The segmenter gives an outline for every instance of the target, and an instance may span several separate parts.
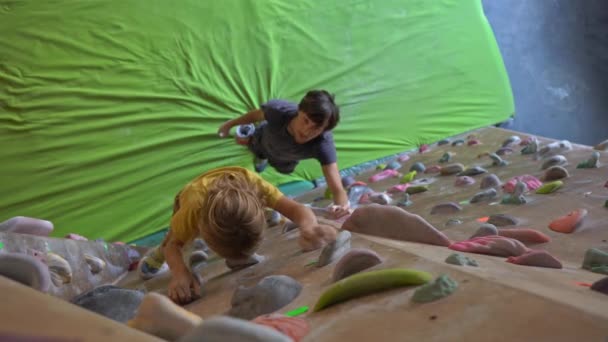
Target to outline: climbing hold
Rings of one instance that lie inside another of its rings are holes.
[[[406,184],[398,184],[393,186],[386,191],[389,193],[401,193],[405,192],[410,185],[409,183],[404,183]]]
[[[512,256],[518,256],[528,251],[528,248],[518,240],[512,239],[497,235],[492,235],[490,236],[486,236],[478,237],[463,241],[458,242],[451,244],[448,248],[457,251],[492,255],[505,257]]]
[[[415,194],[428,191],[428,185],[419,185],[417,186],[411,186],[406,189],[406,193],[412,195],[410,194]]]
[[[458,140],[454,140],[451,145],[454,146],[459,146],[464,145],[465,141],[462,139],[456,139]]]
[[[205,342],[228,341],[265,342],[292,342],[294,340],[288,336],[270,327],[240,319],[223,316],[216,316],[205,320],[185,335],[177,340],[177,342]]]
[[[487,222],[496,226],[499,227],[519,224],[519,220],[512,216],[507,214],[495,214],[490,216],[489,217],[487,221]]]
[[[25,254],[4,252],[0,254],[0,275],[8,278],[27,286],[44,293],[48,292],[51,282],[51,278],[48,267],[39,259],[33,256]]]
[[[493,161],[492,166],[505,166],[509,164],[509,163],[501,158],[495,153],[490,153],[489,156],[492,160]]]
[[[594,149],[601,151],[607,151],[608,149],[608,139],[601,142],[594,146]]]
[[[513,149],[508,147],[500,147],[495,153],[500,156],[509,155],[513,153]]]
[[[318,259],[317,263],[317,267],[323,267],[331,263],[340,258],[350,249],[351,245],[351,232],[343,230],[338,235],[335,241],[325,246],[322,250]]]
[[[483,189],[492,188],[496,188],[500,186],[501,184],[500,179],[494,174],[489,174],[485,176],[481,180],[480,184],[480,188]]]
[[[507,147],[512,145],[517,144],[521,141],[521,138],[519,136],[515,136],[515,135],[508,138],[502,143],[502,147]]]
[[[450,164],[444,167],[442,167],[441,172],[440,170],[441,175],[450,175],[457,174],[463,171],[464,171],[464,165],[460,163],[453,163],[455,164]]]
[[[382,170],[386,169],[386,164],[379,164],[376,166],[376,170]]]
[[[410,199],[410,195],[406,193],[402,199],[397,201],[395,205],[401,208],[408,207],[412,205],[413,203]]]
[[[403,166],[397,161],[393,160],[386,165],[385,169],[390,169],[397,170],[401,168]]]
[[[415,177],[417,173],[417,171],[413,170],[404,175],[400,181],[400,183],[407,183],[412,181]]]
[[[424,164],[420,162],[416,162],[411,166],[409,171],[416,171],[419,173],[420,173],[424,172],[426,168]]]
[[[189,265],[192,267],[202,262],[204,262],[208,260],[208,255],[205,251],[201,250],[195,250],[190,253],[190,255],[188,261],[189,261]]]
[[[425,169],[424,173],[431,174],[437,173],[441,172],[442,167],[439,165],[433,165]]]
[[[105,267],[106,265],[105,261],[99,258],[85,253],[84,256],[85,260],[89,267],[91,273],[93,274],[97,274],[102,271]]]
[[[382,171],[370,177],[369,178],[369,182],[372,183],[380,181],[386,179],[390,178],[397,177],[401,174],[396,170],[391,169],[387,169],[387,170]]]
[[[549,168],[545,171],[544,178],[545,181],[552,181],[561,179],[569,177],[569,175],[568,171],[564,168],[556,165]]]
[[[453,202],[444,202],[446,203],[441,203],[436,205],[431,209],[430,213],[431,215],[438,214],[450,214],[455,213],[462,210],[462,207],[457,204]]]
[[[494,235],[498,235],[498,229],[492,224],[485,223],[480,226],[476,232],[472,235],[470,239],[472,239],[478,237]]]
[[[256,253],[254,253],[254,254],[246,258],[240,259],[227,259],[225,260],[226,266],[232,270],[237,270],[245,268],[259,263],[264,261],[265,257]]]
[[[470,139],[467,141],[467,145],[470,146],[480,145],[482,143],[477,139]]]
[[[458,287],[458,283],[446,275],[441,275],[433,281],[423,285],[416,289],[412,297],[412,301],[419,303],[425,303],[430,302],[446,297],[454,292]]]
[[[598,168],[599,166],[599,159],[600,153],[596,151],[594,151],[589,159],[585,161],[578,164],[576,168]]]
[[[532,266],[550,268],[554,268],[561,269],[562,265],[560,261],[551,255],[547,252],[543,250],[531,250],[519,256],[514,256],[508,257],[507,262],[520,265]]]
[[[422,144],[419,148],[418,152],[421,154],[426,152],[430,150],[430,149],[429,145],[425,144]]]
[[[407,153],[403,153],[398,156],[398,161],[401,162],[405,162],[409,160],[410,158],[408,154]]]
[[[483,168],[478,166],[473,166],[475,167],[468,168],[457,174],[460,176],[473,176],[485,173],[488,171]]]
[[[424,284],[433,278],[429,273],[412,269],[394,268],[396,269],[387,269],[358,273],[332,284],[320,297],[314,307],[313,311],[317,312],[335,304],[357,297],[398,287]]]
[[[9,232],[14,233],[34,235],[43,236],[48,236],[53,231],[54,227],[53,223],[51,221],[43,220],[35,218],[20,216],[16,216],[9,219],[1,223],[0,224],[0,232]]]
[[[438,162],[441,163],[446,163],[450,161],[451,161],[452,157],[454,154],[451,152],[445,152],[439,160]]]
[[[570,142],[566,140],[556,141],[549,144],[540,149],[536,155],[536,159],[544,159],[552,156],[558,154],[571,150],[572,146]]]
[[[449,226],[462,224],[462,221],[458,219],[453,218],[446,220],[445,226]]]
[[[383,205],[387,205],[391,203],[392,201],[391,197],[385,193],[373,193],[375,194],[370,194],[369,193],[368,198],[370,202],[379,204]]]
[[[77,234],[71,233],[70,233],[65,236],[66,239],[81,241],[88,241],[88,239],[87,238]]]
[[[604,294],[608,295],[608,277],[606,277],[604,278],[599,280],[593,283],[590,289]]]
[[[270,314],[257,317],[250,322],[265,326],[273,329],[291,338],[293,342],[297,342],[303,339],[307,335],[310,330],[310,328],[306,320],[301,318],[291,317],[279,314]]]
[[[49,269],[52,281],[54,285],[58,287],[66,283],[70,283],[72,279],[72,272],[70,264],[63,258],[55,253],[49,252],[46,256],[46,262]]]
[[[471,198],[470,203],[476,203],[484,201],[488,201],[496,197],[497,195],[497,191],[493,188],[489,188],[477,193]]]
[[[543,184],[540,180],[533,176],[529,175],[518,176],[514,177],[508,181],[503,185],[503,191],[507,193],[512,193],[515,191],[516,185],[519,181],[523,182],[526,185],[527,189],[526,191],[533,191],[539,188]]]
[[[461,187],[473,185],[475,182],[475,181],[472,177],[468,176],[457,176],[453,185]]]
[[[255,286],[249,287],[239,286],[232,297],[231,304],[232,306],[228,314],[229,316],[245,319],[252,319],[258,316],[271,313],[284,307],[293,301],[300,293],[302,289],[302,285],[294,279],[288,276],[282,275],[272,275],[264,278]]]
[[[541,187],[536,190],[537,195],[538,194],[548,194],[553,192],[560,188],[563,184],[563,182],[559,180],[558,180],[543,184]]]
[[[349,175],[342,177],[341,181],[344,188],[345,189],[347,189],[356,181],[354,177]]]
[[[382,260],[378,254],[372,250],[356,248],[347,252],[337,263],[334,268],[332,279],[335,282],[359,272],[382,263]]]
[[[554,155],[548,159],[542,164],[541,169],[543,169],[544,170],[554,166],[562,166],[566,164],[567,164],[567,160],[564,156],[560,155]]]
[[[525,244],[533,244],[546,243],[551,241],[550,237],[539,231],[533,229],[525,228],[506,228],[498,230],[498,235],[510,238],[515,239]]]
[[[591,248],[586,251],[583,262],[582,268],[590,271],[596,273],[604,274],[608,274],[608,252],[601,250],[597,248]]]
[[[525,183],[521,181],[517,181],[514,190],[512,194],[506,194],[503,198],[501,202],[503,204],[523,204],[527,203],[527,200],[524,195],[527,191],[528,189]]]
[[[445,259],[445,263],[461,266],[467,266],[478,267],[478,265],[477,261],[473,259],[463,255],[459,253],[453,253]]]
[[[272,227],[279,224],[281,220],[282,216],[281,215],[278,211],[274,210],[267,210],[265,214],[266,214],[266,219],[267,225],[268,227]]]
[[[397,240],[425,243],[434,245],[447,246],[451,243],[445,235],[430,224],[419,215],[412,214],[402,209],[392,206],[384,206],[373,204],[366,206],[357,208],[343,224],[342,229],[357,233],[370,235]]]
[[[538,141],[536,138],[532,138],[528,144],[521,150],[521,155],[536,154],[538,151]]]
[[[445,145],[450,143],[450,140],[448,139],[443,139],[437,142],[437,146],[440,146]]]
[[[549,224],[549,228],[554,231],[564,233],[571,233],[575,231],[582,223],[588,212],[586,209],[581,208],[573,211],[564,216],[558,218],[553,221]]]
[[[83,308],[119,322],[124,323],[133,318],[136,314],[144,296],[143,292],[135,290],[122,288],[111,285],[102,285],[81,294],[72,299],[71,303]]]

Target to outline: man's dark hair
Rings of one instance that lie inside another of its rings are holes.
[[[325,123],[327,123],[325,130],[328,131],[336,127],[340,119],[340,112],[339,107],[335,104],[333,95],[324,90],[311,90],[304,96],[299,104],[298,109],[307,114],[308,117],[319,126],[321,126]]]

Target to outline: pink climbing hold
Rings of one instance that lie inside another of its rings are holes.
[[[367,183],[360,181],[356,181],[350,185],[351,188],[357,186],[367,186]]]
[[[454,185],[457,186],[463,187],[467,186],[472,185],[475,183],[475,179],[469,176],[460,176],[455,179]]]
[[[478,145],[482,143],[477,139],[471,139],[467,141],[467,145],[470,146]]]
[[[439,165],[433,165],[425,169],[424,173],[432,174],[433,173],[437,173],[441,172],[441,166]]]
[[[406,191],[409,186],[410,188],[410,183],[407,183],[403,184],[398,184],[393,186],[386,191],[389,193],[402,193]]]
[[[380,181],[385,179],[399,176],[399,172],[396,170],[392,169],[389,169],[382,171],[370,177],[369,178],[369,182],[372,183]]]
[[[604,186],[606,188],[608,188],[608,181],[607,181]]]
[[[563,267],[560,261],[551,255],[547,252],[543,250],[531,250],[519,256],[512,256],[507,259],[507,262],[519,265],[531,266],[561,269]]]
[[[513,193],[515,189],[515,185],[516,185],[518,181],[525,183],[529,191],[535,190],[542,186],[542,182],[537,178],[533,176],[529,175],[521,175],[523,176],[518,176],[511,179],[503,185],[503,191],[507,193]]]
[[[404,162],[409,160],[410,158],[408,154],[401,154],[400,156],[399,154],[398,161],[400,162]]]
[[[419,148],[419,153],[421,153],[421,154],[426,152],[429,151],[430,148],[429,145],[425,144],[422,144]]]
[[[289,337],[295,342],[302,340],[309,332],[310,328],[306,320],[295,317],[289,317],[279,314],[269,314],[267,315],[259,316],[252,320],[253,323],[263,325],[276,330]]]
[[[66,239],[68,239],[82,241],[88,241],[88,239],[87,238],[77,234],[73,233],[70,233],[65,236]]]
[[[496,235],[491,235],[487,236],[483,236],[474,238],[467,240],[454,243],[448,246],[448,248],[456,251],[483,254],[506,257],[513,256],[518,256],[523,254],[528,251],[528,248],[519,241],[514,239]]]
[[[550,237],[543,233],[539,231],[533,229],[525,228],[504,228],[498,230],[498,234],[505,237],[514,239],[519,241],[525,244],[533,244],[546,243],[551,241]]]

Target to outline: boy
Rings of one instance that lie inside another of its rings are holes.
[[[200,237],[206,242],[210,249],[225,259],[228,266],[240,264],[253,257],[262,240],[264,229],[266,225],[265,208],[270,207],[300,226],[300,247],[306,251],[319,248],[324,244],[335,240],[336,230],[332,227],[318,224],[315,216],[309,208],[284,196],[278,189],[253,172],[241,167],[223,167],[206,172],[187,184],[178,194],[175,199],[169,232],[160,246],[148,252],[139,265],[138,270],[143,279],[152,277],[163,267],[168,266],[171,272],[171,280],[168,287],[168,296],[177,303],[187,303],[196,298],[200,291],[200,284],[198,279],[191,271],[183,260],[182,247]]]
[[[219,137],[227,137],[231,128],[238,125],[246,125],[261,122],[249,140],[248,147],[254,155],[255,170],[262,173],[268,163],[281,173],[288,174],[293,172],[300,160],[313,158],[318,160],[321,165],[327,184],[333,195],[334,203],[330,208],[336,218],[348,214],[349,205],[347,194],[343,187],[337,164],[336,150],[331,131],[339,122],[339,108],[334,101],[334,96],[324,90],[312,90],[307,93],[298,104],[293,103],[283,100],[271,100],[262,105],[260,109],[251,111],[238,118],[225,122],[218,130]]]

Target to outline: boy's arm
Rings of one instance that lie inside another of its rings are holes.
[[[342,216],[348,213],[349,205],[348,197],[346,192],[342,185],[342,181],[339,172],[338,168],[337,163],[330,163],[332,164],[323,165],[322,170],[326,180],[327,185],[332,193],[335,205],[340,208],[335,209],[337,216]]]
[[[235,119],[228,120],[218,128],[218,133],[221,138],[227,137],[231,128],[238,125],[243,125],[265,120],[264,113],[261,109],[256,109],[245,114]]]
[[[315,216],[311,209],[283,195],[276,203],[273,208],[274,209],[298,225],[300,232],[300,244],[303,250],[307,251],[319,248],[325,244],[335,240],[336,236],[336,231],[333,227],[325,225],[319,225]]]
[[[168,288],[168,294],[171,299],[178,303],[186,303],[199,296],[200,290],[200,285],[195,277],[191,273],[183,261],[182,249],[184,244],[172,237],[171,231],[170,229],[168,234],[161,246],[164,255],[171,272],[171,281]]]

